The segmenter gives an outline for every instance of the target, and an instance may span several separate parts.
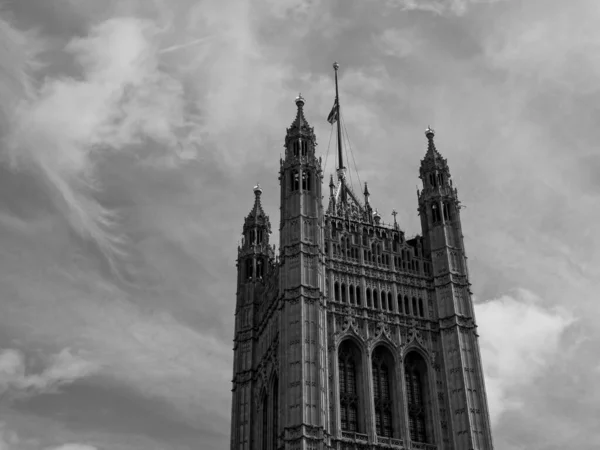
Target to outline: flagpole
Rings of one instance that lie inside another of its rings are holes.
[[[335,71],[335,81],[336,97],[337,119],[337,130],[338,152],[338,160],[339,164],[338,171],[338,177],[339,179],[343,178],[343,171],[345,168],[343,162],[342,146],[341,135],[341,120],[340,107],[338,87],[338,74],[339,64],[336,62],[334,62],[333,67]]]

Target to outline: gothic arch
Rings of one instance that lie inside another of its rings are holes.
[[[400,430],[399,411],[394,410],[398,403],[393,400],[399,397],[399,390],[394,376],[397,371],[397,361],[392,350],[386,344],[380,343],[374,347],[370,357],[371,376],[373,385],[373,401],[376,435],[384,437],[400,437]]]
[[[406,349],[403,362],[405,401],[408,414],[409,430],[409,437],[413,442],[430,443],[434,442],[434,431],[432,423],[433,417],[433,413],[432,408],[434,404],[432,393],[433,393],[431,382],[431,365],[423,352],[416,348]]]
[[[342,431],[361,432],[365,432],[366,428],[366,419],[365,414],[366,406],[364,392],[365,381],[364,372],[364,356],[366,353],[363,346],[353,337],[347,336],[340,341],[335,353],[337,373],[337,410],[339,414],[338,424]]]

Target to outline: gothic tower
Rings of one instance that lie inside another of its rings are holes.
[[[269,244],[270,222],[260,203],[262,189],[255,187],[255,203],[243,226],[243,241],[238,250],[238,286],[235,324],[231,450],[417,449],[422,450],[493,450],[487,404],[460,221],[460,206],[447,164],[433,144],[434,130],[426,129],[428,149],[419,169],[424,188],[417,194],[423,234],[407,239],[393,211],[394,223],[385,225],[377,209],[373,209],[367,184],[359,197],[348,182],[342,156],[340,114],[336,63],[336,101],[327,121],[338,126],[338,168],[329,183],[329,203],[325,212],[323,208],[321,159],[315,156],[316,138],[304,115],[305,100],[300,96],[296,99],[297,113],[285,137],[285,155],[280,164],[280,235],[279,256],[275,258],[275,248]]]

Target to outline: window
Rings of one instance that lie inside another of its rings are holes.
[[[362,306],[361,297],[361,289],[358,285],[356,288],[356,303],[358,306]]]
[[[291,191],[295,191],[299,190],[299,184],[300,182],[298,170],[293,170],[291,173]]]
[[[264,275],[264,269],[263,262],[262,258],[259,258],[256,263],[257,275],[256,273],[257,279],[261,279]]]
[[[340,287],[338,282],[335,282],[334,285],[334,297],[335,301],[339,301],[340,299]]]
[[[265,390],[263,388],[261,406],[262,404],[262,450],[267,450],[268,446],[268,405],[268,398]]]
[[[437,204],[433,204],[431,208],[432,210],[432,219],[434,223],[440,222],[441,220],[441,218],[439,208]]]
[[[373,298],[374,306],[372,306],[376,309],[379,309],[379,300],[378,293],[376,289],[374,289],[373,292]]]
[[[246,279],[248,280],[252,280],[253,272],[253,262],[251,259],[247,259],[245,263],[245,271]]]
[[[301,141],[301,148],[302,156],[307,156],[308,146],[308,145],[307,141]]]
[[[386,295],[384,291],[383,290],[381,293],[381,308],[386,311],[387,307]]]
[[[371,298],[371,290],[372,289],[368,288],[366,290],[366,297],[367,307],[371,308],[372,307]]]
[[[399,294],[397,295],[398,311],[401,315],[403,312],[402,298],[401,294]]]
[[[443,216],[445,221],[447,221],[451,220],[450,211],[450,205],[448,202],[444,202],[443,205]]]
[[[392,437],[392,408],[390,378],[391,358],[388,351],[383,347],[379,347],[373,352],[372,361],[372,372],[376,427],[376,432],[378,436]]]
[[[341,288],[341,299],[342,303],[346,303],[346,285],[342,283]]]
[[[412,441],[418,442],[427,443],[425,400],[426,376],[426,367],[425,362],[419,354],[413,351],[406,356],[405,363],[405,372],[406,398],[408,406],[409,424],[410,437]]]
[[[302,174],[302,189],[305,191],[310,191],[311,189],[311,173],[308,171],[303,171]]]
[[[410,315],[410,311],[409,300],[407,296],[405,294],[404,301],[404,314],[409,315]]]
[[[339,390],[340,406],[341,426],[342,430],[355,432],[360,431],[358,418],[359,408],[359,399],[357,385],[357,368],[359,361],[359,353],[357,348],[351,341],[347,340],[340,345],[338,352]]]
[[[412,313],[413,315],[417,315],[418,313],[417,304],[417,300],[414,296],[412,299]]]
[[[273,382],[272,417],[272,422],[273,426],[271,436],[272,434],[272,449],[276,449],[278,442],[277,438],[278,434],[278,420],[279,416],[278,405],[278,379],[276,376]]]
[[[430,185],[434,188],[436,187],[436,179],[435,174],[431,173],[429,176]]]
[[[389,292],[387,293],[388,303],[388,309],[389,311],[393,311],[393,307],[392,296],[391,292]]]
[[[421,298],[418,299],[419,315],[420,317],[424,317],[424,308],[423,299]]]
[[[355,292],[354,287],[355,286],[351,285],[349,287],[349,295],[350,303],[353,304],[354,304],[354,294]]]

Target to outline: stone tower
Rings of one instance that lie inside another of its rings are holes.
[[[297,114],[285,137],[285,157],[281,160],[280,175],[281,208],[279,257],[269,243],[270,223],[260,203],[262,190],[256,186],[254,206],[244,222],[242,244],[238,250],[238,284],[235,326],[231,450],[415,449],[426,450],[493,450],[491,431],[459,214],[460,206],[446,161],[435,148],[433,130],[426,129],[428,147],[419,172],[424,188],[417,194],[423,234],[408,240],[394,217],[394,224],[384,224],[379,213],[371,206],[368,188],[359,197],[347,184],[340,146],[336,181],[330,177],[328,210],[323,209],[321,160],[315,157],[316,138],[304,115],[304,98],[296,98]],[[329,120],[339,125],[339,95]]]

